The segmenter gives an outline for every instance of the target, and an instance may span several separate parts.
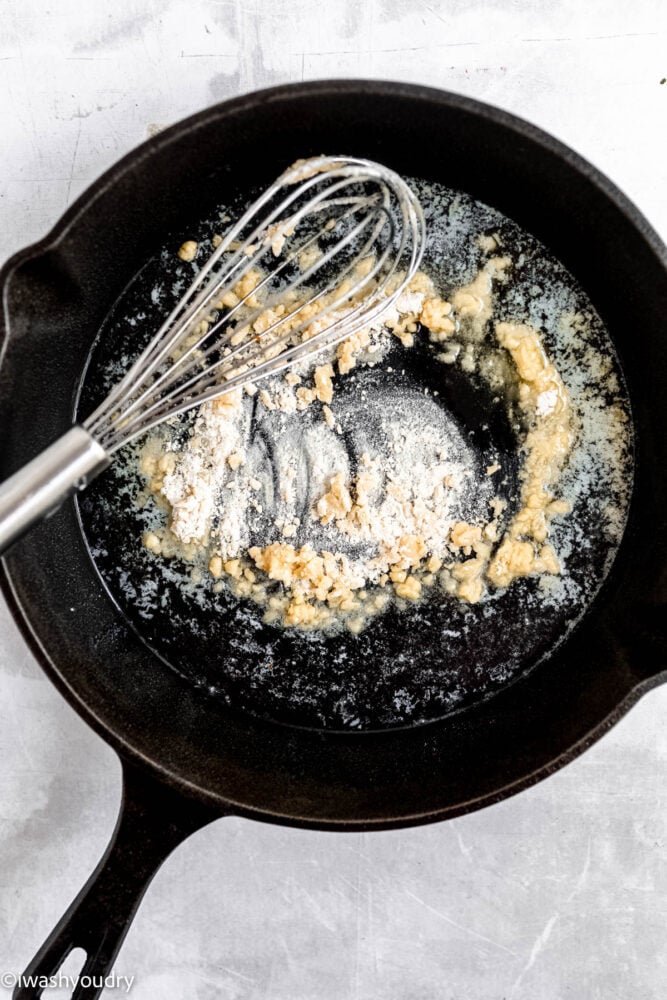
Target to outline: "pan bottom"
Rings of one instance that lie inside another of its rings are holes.
[[[445,296],[471,278],[481,264],[478,236],[493,234],[513,263],[511,280],[497,289],[494,319],[537,326],[569,390],[578,423],[578,439],[558,491],[572,503],[572,514],[553,526],[551,540],[564,568],[561,576],[548,581],[526,578],[472,606],[442,593],[428,602],[404,608],[391,607],[358,634],[302,632],[264,623],[259,607],[224,592],[214,594],[210,578],[193,584],[190,567],[177,559],[163,561],[144,550],[141,535],[155,513],[132,502],[144,485],[138,472],[137,447],[125,449],[114,464],[79,500],[80,517],[89,550],[108,593],[156,657],[209,696],[219,698],[235,708],[290,725],[332,729],[377,729],[426,723],[485,699],[542,660],[565,638],[590,605],[609,570],[622,535],[632,486],[631,412],[622,374],[610,337],[581,287],[538,241],[495,210],[442,186],[411,180],[425,208],[429,235],[424,268]],[[353,464],[363,447],[358,418],[360,394],[370,401],[364,415],[365,429],[395,400],[411,399],[419,419],[467,443],[478,487],[473,496],[485,504],[482,471],[499,452],[510,471],[504,489],[509,511],[517,499],[519,456],[511,419],[482,381],[434,360],[428,348],[404,349],[397,342],[382,368],[358,369],[355,382],[341,377],[336,397],[348,431],[341,442]],[[158,301],[164,308],[183,291],[186,271],[165,247],[141,271],[112,310],[97,339],[84,376],[79,407],[84,416],[108,390],[150,314],[146,303]],[[185,235],[205,241],[216,231],[216,218]],[[222,210],[233,216],[248,192]],[[254,428],[278,441],[280,429]]]

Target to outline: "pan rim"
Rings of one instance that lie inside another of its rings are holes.
[[[331,78],[322,80],[293,83],[260,89],[219,102],[176,122],[128,151],[85,189],[65,211],[42,238],[15,252],[0,269],[0,286],[3,290],[2,350],[6,337],[4,318],[4,290],[12,272],[21,264],[56,247],[84,212],[109,188],[144,159],[179,136],[195,129],[220,116],[221,110],[230,115],[262,102],[271,103],[293,94],[344,92],[357,93],[382,93],[386,95],[420,97],[473,112],[476,116],[498,123],[546,147],[575,167],[577,171],[601,188],[640,231],[662,262],[667,268],[667,246],[639,208],[610,178],[579,153],[544,129],[521,117],[500,107],[456,92],[423,85],[370,78]]]
[[[611,712],[566,750],[547,764],[536,768],[524,776],[485,795],[457,805],[403,815],[397,819],[357,819],[351,818],[322,820],[282,813],[264,808],[258,809],[222,796],[177,774],[138,751],[102,721],[98,715],[56,667],[32,629],[12,586],[4,560],[1,558],[0,589],[24,640],[51,682],[77,713],[117,754],[122,764],[132,764],[152,778],[183,795],[211,806],[223,816],[239,816],[274,825],[327,832],[376,831],[422,826],[458,817],[501,802],[533,786],[561,769],[580,756],[618,723],[643,696],[667,681],[667,670],[634,685]],[[337,737],[363,738],[367,733],[336,733]]]

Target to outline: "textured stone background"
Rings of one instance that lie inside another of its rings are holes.
[[[667,993],[667,877],[665,851],[667,803],[667,689],[650,694],[591,751],[548,781],[497,806],[449,823],[390,833],[336,835],[289,830],[225,819],[192,837],[159,871],[116,963],[118,973],[136,976],[133,1000],[558,1000],[653,1000]],[[43,234],[91,180],[155,129],[216,101],[259,86],[318,77],[357,75],[425,82],[476,96],[525,116],[569,143],[608,173],[667,236],[667,84],[667,12],[663,0],[552,0],[330,0],[165,0],[118,0],[112,5],[61,0],[1,0],[0,10],[0,259]],[[0,973],[20,971],[95,864],[113,828],[120,792],[120,768],[112,752],[90,732],[43,678],[4,608],[0,610]]]

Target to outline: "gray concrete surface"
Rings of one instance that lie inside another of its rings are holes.
[[[222,820],[194,836],[171,857],[156,877],[118,959],[117,973],[134,977],[132,1000],[577,1000],[657,1000],[667,994],[667,873],[665,847],[667,804],[667,689],[650,694],[592,750],[551,779],[500,805],[449,823],[390,833],[337,835],[280,829],[239,820]],[[154,130],[210,103],[258,86],[317,77],[360,75],[424,82],[467,93],[521,114],[564,139],[608,173],[636,201],[659,231],[667,236],[667,83],[667,9],[662,1],[482,0],[334,0],[326,5],[314,0],[118,0],[113,4],[4,0],[0,4],[0,259],[43,234],[90,180]],[[113,753],[91,733],[45,680],[3,607],[0,614],[0,974],[19,973],[96,862],[115,822],[121,771]]]

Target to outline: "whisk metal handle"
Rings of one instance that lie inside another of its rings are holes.
[[[110,457],[105,450],[82,426],[75,426],[17,472],[0,486],[0,553],[4,551],[35,523],[53,513],[69,495],[84,488],[91,479],[109,465]]]

